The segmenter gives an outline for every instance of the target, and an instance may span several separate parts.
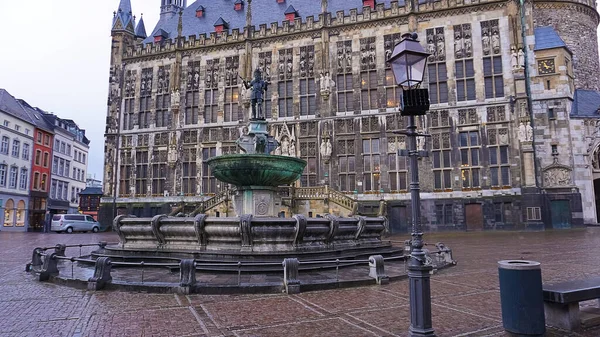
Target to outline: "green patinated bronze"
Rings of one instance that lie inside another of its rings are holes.
[[[306,165],[306,161],[298,158],[263,154],[235,154],[231,155],[225,155],[211,158],[205,161],[210,166],[212,174],[220,181],[238,186],[267,186],[274,187],[289,184],[299,179]]]

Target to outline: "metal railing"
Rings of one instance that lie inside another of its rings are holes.
[[[255,267],[277,267],[273,270],[283,267],[283,282],[277,284],[284,288],[287,293],[299,293],[301,284],[311,284],[301,282],[299,276],[301,271],[300,266],[311,266],[310,270],[327,268],[331,269],[335,268],[335,282],[340,283],[340,267],[369,265],[369,278],[375,279],[378,285],[384,283],[389,279],[384,270],[384,262],[404,261],[404,273],[406,274],[409,255],[386,257],[379,255],[370,256],[368,260],[362,259],[300,261],[296,258],[287,258],[280,262],[204,262],[191,259],[182,259],[172,258],[174,262],[148,262],[144,261],[134,262],[112,261],[110,257],[101,255],[94,259],[87,256],[64,256],[67,248],[80,248],[97,246],[103,248],[109,243],[101,242],[95,244],[59,245],[52,247],[38,247],[33,250],[32,261],[26,265],[26,271],[39,274],[39,281],[46,281],[61,274],[58,261],[71,262],[70,278],[62,275],[63,279],[87,282],[89,290],[100,290],[108,284],[114,283],[111,272],[113,267],[134,267],[139,268],[139,283],[131,279],[116,281],[116,283],[139,285],[146,285],[145,274],[147,268],[167,268],[180,270],[179,283],[167,283],[171,288],[182,289],[188,293],[197,287],[208,284],[201,284],[196,281],[197,270],[209,269],[218,270],[224,268],[231,271],[237,269],[237,287],[243,286],[242,273]],[[436,243],[437,251],[429,253],[429,261],[438,269],[457,264],[452,258],[450,249]],[[86,280],[82,280],[75,277],[75,263],[83,263],[95,266],[94,275]],[[62,266],[63,272],[69,266]],[[231,286],[231,284],[217,284],[225,286]]]

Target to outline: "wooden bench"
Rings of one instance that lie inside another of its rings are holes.
[[[551,326],[557,327],[571,331],[577,329],[583,325],[588,326],[595,325],[600,323],[600,309],[592,307],[580,311],[579,302],[596,299],[600,299],[600,277],[570,281],[549,285],[543,285],[543,292],[544,304],[546,319],[546,323]]]

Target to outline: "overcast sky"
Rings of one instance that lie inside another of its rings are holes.
[[[88,173],[102,180],[103,168],[103,136],[105,124],[111,40],[110,34],[113,12],[118,8],[119,0],[67,0],[0,0],[0,32],[2,32],[2,45],[0,49],[0,88],[4,88],[15,97],[24,99],[32,105],[54,113],[63,118],[73,119],[84,129],[91,142],[90,147]],[[132,9],[138,20],[143,12],[148,35],[150,34],[159,17],[160,0],[131,0]]]

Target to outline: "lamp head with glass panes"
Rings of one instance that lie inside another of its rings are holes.
[[[401,115],[424,115],[429,108],[428,89],[418,89],[423,80],[427,59],[431,55],[426,52],[417,39],[418,37],[416,33],[407,33],[402,36],[402,40],[394,47],[392,54],[388,61],[389,62],[397,84],[402,87],[401,110]]]

